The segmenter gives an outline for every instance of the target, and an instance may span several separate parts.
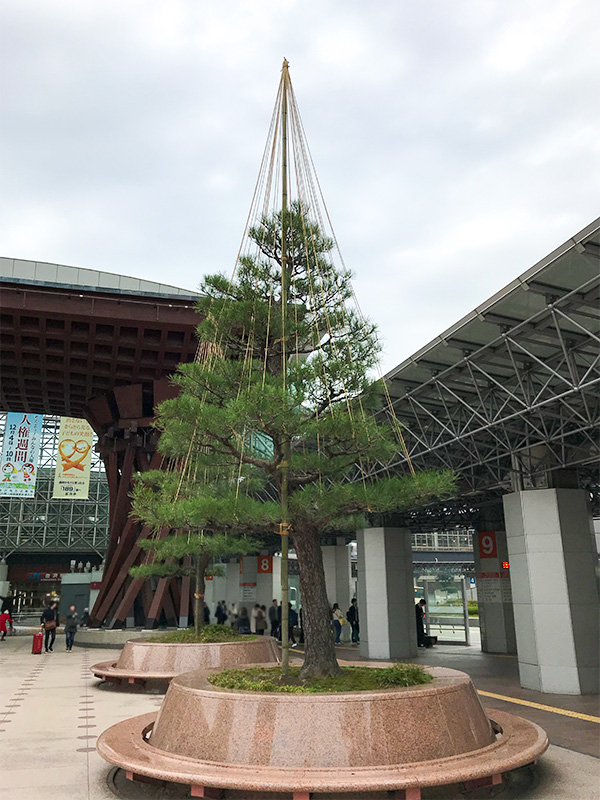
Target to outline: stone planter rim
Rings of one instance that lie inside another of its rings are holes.
[[[221,646],[226,645],[244,645],[248,643],[252,643],[258,641],[271,639],[274,637],[266,636],[261,637],[253,635],[249,635],[242,640],[230,641],[204,642],[165,642],[159,641],[150,636],[148,637],[138,637],[127,640],[126,643],[134,646],[138,644],[151,644],[154,646],[197,646],[206,645],[213,646],[217,645]]]
[[[152,746],[144,737],[152,730],[158,712],[149,713],[120,722],[105,731],[99,736],[96,746],[99,753],[105,760],[135,774],[184,784],[265,792],[303,790],[316,793],[327,792],[378,791],[451,784],[508,771],[532,762],[548,748],[548,740],[544,731],[534,723],[504,712],[493,710],[490,717],[493,727],[502,731],[501,737],[491,744],[472,752],[454,755],[431,762],[414,762],[389,766],[301,769],[293,768],[259,767],[255,765],[241,765],[199,760],[184,756],[176,756]]]
[[[228,650],[242,646],[255,646],[268,643],[278,659],[276,640],[270,636],[257,637],[233,642],[220,642],[212,643],[188,642],[184,643],[172,642],[154,642],[151,637],[130,639],[125,643],[125,647],[117,661],[113,660],[99,662],[91,666],[90,670],[94,676],[102,680],[117,681],[132,679],[132,681],[159,680],[169,681],[180,674],[187,674],[189,667],[183,671],[177,670],[162,671],[156,668],[146,670],[134,669],[130,667],[119,667],[118,663],[125,653],[127,647],[157,648],[155,652],[159,652],[164,648],[171,648],[187,650],[193,648],[200,651],[206,648],[216,648]],[[196,667],[197,671],[207,669],[218,671],[237,667],[238,665],[230,667],[223,666],[217,667]],[[264,662],[276,666],[279,661]],[[254,662],[255,665],[261,665],[261,662]]]
[[[469,676],[446,667],[435,667],[423,665],[430,674],[437,672],[454,672],[453,676],[433,675],[433,680],[427,683],[408,686],[392,686],[384,688],[338,692],[274,692],[233,689],[212,685],[207,678],[211,675],[231,670],[241,671],[254,667],[277,668],[278,664],[263,664],[251,663],[228,668],[208,668],[179,674],[172,680],[176,684],[185,686],[186,690],[200,696],[211,697],[223,694],[234,697],[237,701],[254,700],[258,697],[276,698],[278,702],[315,702],[317,697],[320,702],[351,702],[366,696],[371,700],[389,701],[391,695],[398,693],[405,697],[421,695],[439,695],[457,691],[460,687],[471,683]],[[378,667],[365,664],[369,669]]]

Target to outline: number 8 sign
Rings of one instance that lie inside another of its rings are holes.
[[[478,534],[479,554],[480,558],[484,559],[488,558],[497,558],[498,556],[497,550],[496,533],[494,532],[479,532]]]
[[[269,573],[273,573],[273,566],[272,557],[260,556],[259,558],[258,556],[257,571],[260,574]]]

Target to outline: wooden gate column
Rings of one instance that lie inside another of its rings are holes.
[[[109,488],[109,542],[105,560],[105,567],[99,593],[91,613],[90,625],[94,627],[107,626],[112,628],[123,626],[127,617],[133,616],[134,601],[142,589],[142,581],[131,579],[129,569],[140,562],[145,555],[137,540],[149,537],[150,531],[131,516],[131,493],[136,473],[161,468],[163,459],[157,451],[158,433],[152,426],[155,406],[164,400],[177,395],[178,389],[164,380],[154,382],[151,391],[141,384],[117,387],[105,395],[91,400],[86,407],[86,416],[98,436],[97,450],[104,461]],[[174,602],[169,585],[160,582],[150,605],[148,616],[151,625],[157,625],[164,611],[170,624],[174,621]],[[141,598],[145,609],[148,604],[148,594],[146,589]]]

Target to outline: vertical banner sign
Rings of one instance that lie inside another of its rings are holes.
[[[0,463],[0,496],[11,497],[34,497],[39,453],[40,448],[43,416],[34,414],[7,413],[6,426]]]
[[[84,420],[75,418],[61,417],[53,493],[53,499],[72,498],[87,499],[89,495],[89,485],[91,465],[91,453],[93,442],[93,431],[90,425]]]

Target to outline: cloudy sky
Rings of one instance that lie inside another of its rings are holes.
[[[383,368],[390,369],[598,216],[600,202],[599,3],[587,0],[245,0],[5,0],[0,6],[2,191],[0,195],[0,255],[74,265],[126,274],[195,289],[203,273],[232,270],[253,191],[284,57],[290,61],[291,74],[320,181],[346,263],[356,275],[355,288],[364,312],[379,323],[384,343]]]

